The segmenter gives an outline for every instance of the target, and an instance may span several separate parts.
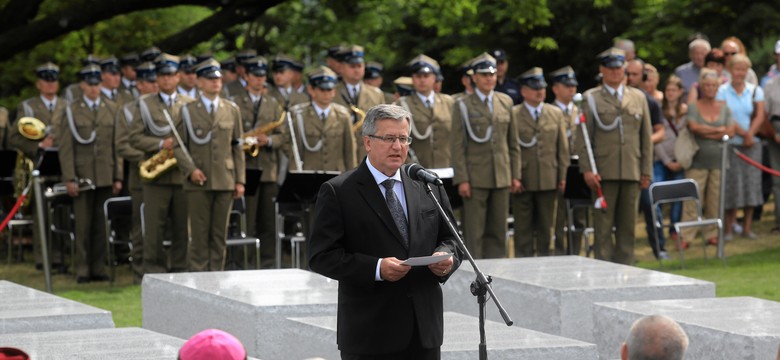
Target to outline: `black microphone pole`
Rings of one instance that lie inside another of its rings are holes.
[[[496,305],[507,326],[512,326],[513,322],[493,291],[490,285],[492,278],[484,275],[475,262],[458,231],[449,217],[432,191],[431,185],[425,182],[426,191],[435,204],[440,214],[445,220],[449,228],[452,235],[456,238],[459,249],[463,252],[470,263],[477,276],[470,286],[471,293],[476,296],[479,306],[479,330],[480,334],[479,355],[479,360],[487,360],[487,355],[485,329],[485,314],[486,294],[489,293],[491,298]]]

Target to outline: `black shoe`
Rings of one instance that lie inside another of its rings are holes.
[[[87,277],[83,276],[78,276],[76,280],[78,284],[84,284],[89,282],[91,280]]]
[[[102,282],[111,280],[109,279],[111,278],[107,275],[92,275],[94,276],[90,276],[90,280],[93,281]]]

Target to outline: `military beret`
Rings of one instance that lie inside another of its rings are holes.
[[[329,68],[325,66],[319,66],[307,72],[307,77],[311,86],[326,90],[333,89],[336,85],[337,76],[335,72]]]
[[[546,88],[547,84],[544,78],[544,74],[542,69],[538,67],[533,67],[520,75],[519,80],[522,86],[525,86],[537,90]]]

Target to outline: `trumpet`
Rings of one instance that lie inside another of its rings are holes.
[[[20,134],[26,138],[32,140],[39,140],[43,139],[46,135],[46,125],[40,120],[36,118],[30,117],[21,117],[17,123],[17,127]]]
[[[356,114],[358,115],[358,120],[354,123],[352,128],[353,132],[357,134],[361,129],[365,119],[366,115],[364,111],[360,109],[356,106],[352,104],[348,105],[352,111]]]
[[[66,183],[60,182],[46,188],[44,192],[44,196],[49,199],[68,194],[67,187]],[[94,190],[96,187],[90,179],[78,179],[78,188],[79,192],[85,191]]]
[[[284,124],[287,112],[288,111],[283,111],[279,119],[275,121],[256,128],[243,134],[241,143],[242,145],[242,150],[251,156],[256,158],[259,154],[260,146],[256,137],[260,135],[266,135],[270,133],[278,127]]]
[[[164,173],[177,165],[177,161],[174,155],[174,151],[171,149],[163,149],[148,159],[139,163],[139,175],[143,180],[152,181]]]

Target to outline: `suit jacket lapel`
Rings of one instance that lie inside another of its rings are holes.
[[[367,164],[364,162],[357,168],[360,176],[357,181],[358,185],[358,191],[368,204],[370,208],[374,210],[375,213],[394,236],[399,243],[404,246],[405,242],[401,235],[399,230],[393,219],[389,209],[375,180],[368,168]],[[406,202],[408,207],[409,201]]]

